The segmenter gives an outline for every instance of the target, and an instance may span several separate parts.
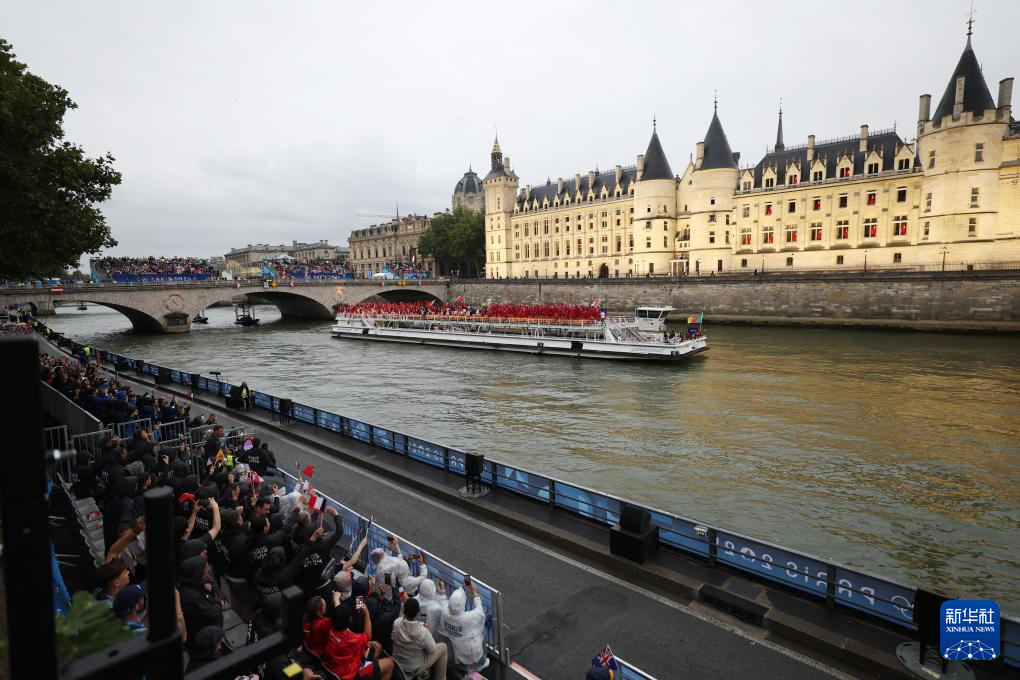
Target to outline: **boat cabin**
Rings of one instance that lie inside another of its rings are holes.
[[[670,312],[675,311],[675,308],[668,306],[644,306],[635,308],[635,318],[639,330],[653,333],[664,332],[665,322]]]

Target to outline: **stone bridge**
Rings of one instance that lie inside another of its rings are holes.
[[[0,288],[0,304],[4,309],[14,305],[29,305],[36,315],[53,314],[57,303],[76,304],[80,302],[96,304],[112,308],[128,317],[136,331],[151,333],[187,332],[194,317],[208,307],[220,303],[230,303],[243,295],[249,303],[277,305],[283,318],[333,319],[338,304],[353,304],[374,296],[391,301],[435,300],[445,302],[448,296],[448,282],[444,280],[344,280],[326,281],[297,281],[267,288],[261,283],[223,281],[167,284],[113,284],[35,288]]]

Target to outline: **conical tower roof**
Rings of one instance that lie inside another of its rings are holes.
[[[973,113],[995,108],[995,104],[982,73],[971,43],[970,35],[968,35],[966,46],[952,75],[933,117],[934,120],[952,116],[954,107],[957,77],[964,76],[963,111]]]
[[[737,164],[718,116],[717,112],[714,112],[709,128],[704,139],[703,159],[700,168],[701,170],[725,168],[737,169]]]
[[[658,137],[654,123],[653,125],[653,133],[644,156],[644,167],[641,181],[648,180],[675,179]]]

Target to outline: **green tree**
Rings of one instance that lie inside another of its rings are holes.
[[[19,279],[29,277],[60,276],[67,268],[76,266],[83,253],[97,253],[101,248],[116,246],[104,217],[96,205],[108,199],[113,186],[120,183],[121,175],[112,168],[113,157],[109,154],[95,159],[87,157],[81,147],[64,140],[63,118],[67,110],[77,108],[66,91],[30,73],[25,65],[16,60],[10,44],[0,38],[0,244],[0,279]]]
[[[440,273],[445,275],[455,271],[464,277],[477,276],[481,271],[485,261],[485,246],[484,215],[479,211],[474,211],[463,206],[457,206],[452,213],[444,213],[433,218],[429,227],[420,238],[418,248],[422,254],[433,258],[437,263]]]

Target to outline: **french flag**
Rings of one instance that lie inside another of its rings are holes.
[[[310,509],[320,513],[323,512],[326,505],[326,498],[316,495],[312,495],[308,502],[308,506]]]

